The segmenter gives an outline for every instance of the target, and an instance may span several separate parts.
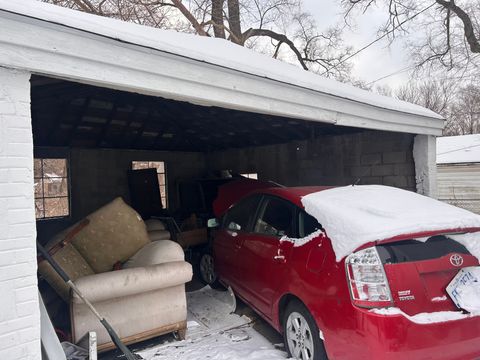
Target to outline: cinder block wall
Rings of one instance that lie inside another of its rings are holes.
[[[36,262],[34,196],[33,189],[33,144],[30,113],[30,73],[19,72],[0,67],[0,359],[41,359],[40,336],[40,325],[37,280],[36,274],[37,266]]]
[[[166,165],[169,209],[173,211],[179,207],[176,184],[179,179],[196,179],[204,175],[206,170],[205,158],[204,153],[155,151],[145,151],[113,149],[81,149],[75,148],[69,149],[37,148],[37,153],[48,154],[53,157],[57,154],[59,156],[67,156],[69,160],[69,172],[71,188],[71,216],[67,218],[42,221],[37,222],[38,239],[43,243],[47,242],[52,236],[119,196],[129,203],[129,193],[127,173],[131,168],[131,161],[164,161]]]
[[[409,134],[375,131],[366,131],[361,133],[326,136],[311,140],[278,145],[215,152],[207,155],[207,163],[210,170],[230,169],[238,173],[258,172],[260,179],[271,180],[289,186],[314,185],[346,185],[351,184],[359,179],[359,184],[381,184],[393,186],[415,191],[415,167],[412,153],[414,136]]]
[[[205,171],[205,157],[202,153],[153,151],[120,150],[98,149],[72,149],[70,159],[72,195],[72,214],[75,219],[80,219],[116,197],[121,196],[129,203],[129,191],[127,173],[131,168],[132,161],[165,161],[166,167],[169,208],[175,209],[179,206],[176,191],[176,181],[183,178],[191,179],[201,177]]]

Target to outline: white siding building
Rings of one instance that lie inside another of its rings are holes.
[[[474,212],[480,214],[480,134],[470,135],[443,137],[437,139],[437,167],[438,199],[444,201],[456,206],[461,207]]]

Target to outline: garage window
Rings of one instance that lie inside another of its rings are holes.
[[[66,158],[34,158],[34,181],[35,203],[36,219],[49,219],[69,216],[69,184],[67,162]]]
[[[167,189],[166,178],[166,169],[164,161],[132,161],[132,170],[155,168],[157,170],[157,174],[162,204],[164,208],[168,207]]]

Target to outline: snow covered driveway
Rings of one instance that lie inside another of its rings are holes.
[[[188,326],[187,339],[183,341],[169,341],[137,353],[147,360],[196,360],[201,359],[224,360],[274,360],[287,358],[286,353],[278,348],[283,349],[283,347],[274,345],[257,331],[253,327],[252,319],[232,313],[235,309],[234,301],[229,292],[217,291],[207,286],[199,290],[187,293],[188,315]]]

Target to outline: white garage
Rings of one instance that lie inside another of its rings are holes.
[[[2,25],[0,36],[0,259],[0,357],[6,359],[40,359],[40,329],[35,241],[45,242],[54,233],[74,223],[108,201],[119,195],[129,200],[125,174],[134,161],[161,162],[165,165],[163,197],[170,211],[181,210],[175,184],[183,178],[197,178],[207,173],[228,169],[241,174],[255,173],[259,178],[289,185],[345,185],[353,182],[391,185],[434,196],[436,186],[435,137],[442,133],[443,119],[427,109],[374,94],[312,74],[224,41],[144,27],[85,14],[34,1],[15,2],[0,0],[0,17]],[[34,174],[34,159],[66,159],[69,174],[46,176],[67,182],[68,193],[53,197],[58,201],[64,201],[67,209],[48,217],[45,198],[34,192],[34,179],[46,177]]]

